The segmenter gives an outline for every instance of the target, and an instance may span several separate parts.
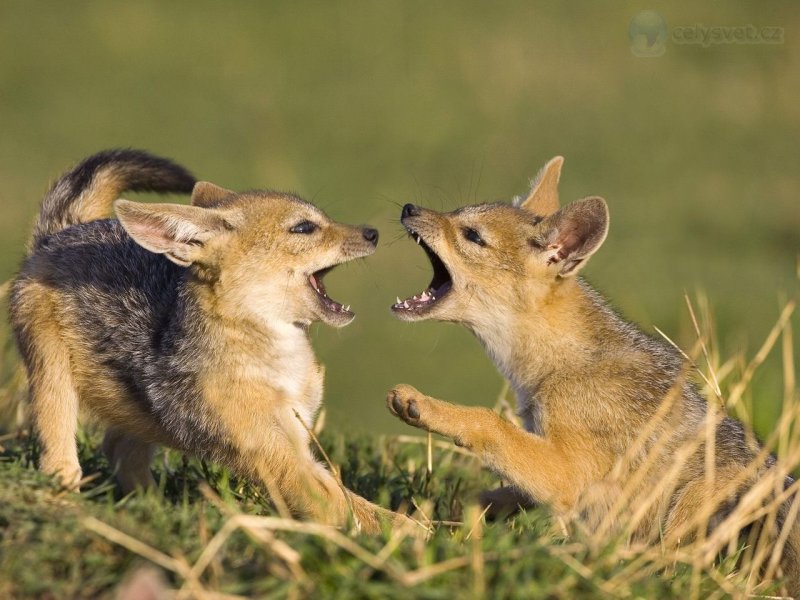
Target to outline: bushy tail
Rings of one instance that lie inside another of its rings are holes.
[[[148,191],[162,193],[190,193],[195,182],[194,176],[183,167],[164,158],[155,156],[141,150],[125,149],[114,149],[101,152],[87,158],[59,179],[50,190],[42,202],[39,216],[34,229],[31,248],[37,248],[46,237],[70,226],[109,217],[112,203],[124,191]]]

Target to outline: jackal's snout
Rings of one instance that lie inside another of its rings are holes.
[[[408,203],[403,206],[401,215],[401,219],[405,219],[409,217],[420,216],[421,212],[420,208],[412,204]]]
[[[375,229],[368,226],[364,226],[362,230],[362,235],[365,240],[374,246],[377,246],[379,237],[379,232]]]
[[[423,248],[431,264],[433,271],[432,279],[426,288],[421,292],[403,300],[397,297],[396,303],[391,306],[392,313],[405,320],[414,320],[425,316],[451,291],[453,284],[451,273],[435,248],[440,233],[437,213],[412,204],[408,203],[403,206],[401,213],[401,222],[412,239]]]
[[[310,229],[303,237],[310,245],[302,249],[298,257],[307,262],[307,280],[312,293],[312,303],[316,318],[336,327],[340,327],[349,324],[355,316],[350,307],[329,297],[323,280],[328,273],[341,264],[369,256],[375,252],[379,239],[379,231],[369,225],[349,225],[327,220]]]

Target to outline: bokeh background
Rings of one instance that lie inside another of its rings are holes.
[[[200,177],[234,189],[265,187],[298,192],[339,219],[378,226],[383,241],[373,258],[338,270],[326,281],[333,296],[353,305],[359,316],[346,330],[314,329],[315,346],[327,368],[328,428],[346,431],[407,432],[384,409],[385,392],[396,382],[409,382],[431,394],[469,404],[493,404],[503,382],[475,340],[463,328],[439,323],[401,324],[387,311],[394,298],[417,292],[429,279],[429,266],[421,250],[403,236],[398,220],[401,205],[409,201],[441,209],[525,193],[529,179],[553,154],[565,155],[561,201],[596,193],[608,199],[612,217],[611,235],[583,273],[625,314],[652,332],[654,324],[688,348],[694,338],[682,295],[704,290],[713,309],[722,355],[754,352],[778,316],[780,303],[798,292],[797,259],[800,245],[800,12],[792,2],[669,3],[441,2],[31,2],[0,0],[0,282],[13,276],[41,196],[55,177],[84,156],[107,147],[136,146],[177,159]],[[673,28],[695,25],[781,27],[783,43],[678,44]],[[778,411],[782,388],[779,356],[759,371],[753,389],[757,428],[764,434]]]

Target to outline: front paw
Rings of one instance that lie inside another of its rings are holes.
[[[75,491],[79,490],[80,481],[82,480],[82,471],[79,464],[68,461],[43,460],[41,466],[41,470],[48,475],[54,476],[59,487],[66,490]]]
[[[401,384],[392,389],[387,396],[387,406],[392,413],[405,422],[416,427],[424,427],[423,417],[424,401],[424,395],[410,385]]]

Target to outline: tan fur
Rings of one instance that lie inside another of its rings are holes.
[[[157,187],[161,175],[185,182],[187,175],[165,161],[133,151],[117,151],[90,158],[56,184],[45,202],[29,256],[13,288],[12,321],[29,372],[33,420],[42,445],[41,468],[74,489],[82,478],[75,439],[80,404],[108,426],[102,446],[125,492],[155,484],[148,467],[157,443],[209,457],[263,483],[279,507],[324,523],[343,526],[351,512],[364,531],[376,533],[382,524],[405,522],[406,518],[372,504],[347,490],[312,453],[310,433],[323,398],[323,369],[315,357],[308,333],[310,323],[321,320],[338,328],[352,321],[353,313],[334,306],[311,286],[322,270],[372,253],[377,243],[377,231],[335,222],[314,206],[291,195],[271,192],[235,193],[203,181],[195,186],[192,205],[135,203],[117,199],[115,207],[121,223],[94,221],[107,215],[118,194],[134,176]],[[311,232],[292,231],[303,221],[315,224]]]
[[[682,359],[674,350],[647,336],[613,312],[598,295],[574,275],[603,242],[608,230],[608,210],[602,198],[588,198],[559,209],[557,187],[563,158],[551,159],[535,180],[530,195],[520,203],[469,206],[446,214],[407,204],[401,221],[417,242],[424,245],[434,265],[434,280],[425,292],[391,307],[402,320],[413,321],[431,318],[463,324],[475,334],[516,392],[523,430],[487,408],[463,407],[430,397],[408,385],[397,385],[386,397],[390,412],[413,426],[444,435],[475,454],[512,486],[482,496],[499,513],[513,512],[519,504],[546,503],[564,518],[577,518],[592,527],[599,526],[630,480],[640,482],[630,493],[632,511],[661,490],[635,531],[637,539],[675,544],[694,535],[685,525],[709,503],[724,513],[726,503],[741,490],[721,491],[755,459],[760,447],[734,420],[725,418],[716,426],[716,483],[710,490],[704,478],[704,448],[702,444],[668,485],[658,488],[679,451],[704,431],[706,415],[705,402],[686,380]],[[783,566],[793,590],[800,590],[798,527],[788,524],[792,530]],[[745,490],[775,465],[770,456],[755,464],[756,476],[745,477],[740,488]],[[654,422],[653,429],[636,452],[637,436]],[[442,284],[445,267],[451,287]],[[430,295],[436,302],[421,302]]]

